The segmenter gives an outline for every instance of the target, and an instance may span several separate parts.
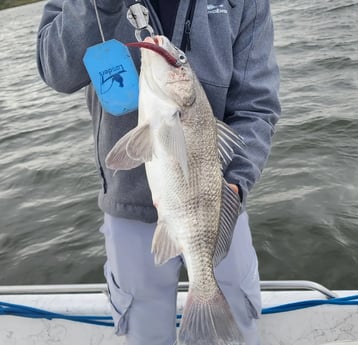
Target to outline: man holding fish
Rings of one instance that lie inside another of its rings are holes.
[[[105,236],[107,259],[105,274],[109,289],[116,334],[125,336],[128,345],[169,345],[176,344],[215,345],[256,345],[260,343],[255,320],[260,314],[261,303],[257,257],[252,243],[246,210],[247,195],[259,178],[268,158],[273,133],[280,111],[278,96],[279,74],[273,49],[273,27],[268,0],[172,0],[141,1],[148,10],[154,32],[161,35],[144,38],[144,42],[130,43],[136,40],[135,32],[126,19],[127,3],[121,0],[48,0],[45,6],[38,37],[38,65],[41,76],[48,85],[60,92],[71,93],[86,86],[87,104],[93,120],[97,165],[102,183],[98,205],[104,213],[104,223],[101,229]],[[129,46],[135,63],[140,70],[138,111],[132,111],[121,116],[113,116],[102,108],[82,60],[87,48],[101,42],[101,34],[108,39],[115,39]],[[175,330],[176,307],[176,291],[180,268],[185,263],[188,271],[190,287],[178,337]],[[102,24],[99,31],[98,16]]]

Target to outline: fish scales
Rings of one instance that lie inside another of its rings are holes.
[[[141,49],[142,61],[140,76],[140,86],[138,126],[121,138],[109,153],[106,159],[107,167],[116,170],[134,168],[144,163],[153,200],[158,212],[158,224],[153,238],[152,249],[157,264],[164,264],[174,256],[183,255],[189,278],[189,289],[178,338],[177,345],[241,345],[241,335],[228,304],[215,279],[214,268],[226,255],[230,245],[240,203],[238,197],[230,188],[223,177],[223,165],[227,165],[233,155],[234,148],[240,146],[240,138],[229,127],[215,119],[204,91],[182,52],[171,44],[165,36],[146,39]],[[182,63],[175,67],[163,56],[168,54]]]
[[[164,205],[168,219],[178,219],[180,223],[176,226],[180,231],[177,235],[178,242],[182,243],[184,258],[201,258],[201,262],[197,260],[186,260],[189,277],[193,288],[199,289],[201,297],[214,294],[208,285],[215,282],[210,278],[213,274],[213,267],[212,258],[216,248],[219,226],[222,181],[221,164],[218,157],[216,126],[209,111],[190,109],[197,113],[202,111],[202,116],[188,116],[182,121],[188,158],[189,179],[187,183],[177,162],[177,169],[170,169],[163,175],[163,180],[167,179],[168,193],[165,194],[166,198],[161,201]],[[207,121],[202,121],[203,117]]]

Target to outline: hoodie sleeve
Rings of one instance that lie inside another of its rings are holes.
[[[97,22],[93,0],[48,0],[44,7],[42,19],[39,27],[37,41],[37,63],[39,72],[43,80],[51,87],[59,92],[70,93],[76,91],[89,84],[90,80],[82,60],[87,48],[94,45],[102,42],[99,28]],[[96,0],[103,29],[107,36],[106,39],[112,38],[114,29],[121,19],[122,15],[123,1],[117,0]]]
[[[225,173],[225,177],[228,182],[239,185],[243,204],[245,204],[248,193],[259,179],[266,163],[270,152],[272,136],[281,111],[278,94],[279,90],[279,71],[276,61],[273,45],[273,25],[270,10],[269,0],[245,0],[245,6],[239,34],[233,48],[235,66],[228,94],[224,120],[228,124],[243,137],[245,144],[244,148],[236,152],[233,160],[228,167]]]

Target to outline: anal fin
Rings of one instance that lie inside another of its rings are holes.
[[[181,251],[174,242],[170,236],[169,232],[168,232],[166,223],[162,221],[158,221],[158,223],[153,237],[152,246],[152,252],[155,257],[155,264],[160,265],[166,263],[168,260],[181,254]]]

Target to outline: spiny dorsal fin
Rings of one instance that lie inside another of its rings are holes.
[[[216,119],[217,127],[218,139],[219,155],[224,167],[226,166],[231,162],[234,152],[234,148],[242,149],[245,144],[242,137],[237,134],[232,128],[220,120]]]
[[[149,124],[144,124],[144,125],[136,127],[130,131],[119,140],[107,155],[105,162],[107,168],[115,170],[129,170],[135,168],[144,163],[152,159],[153,151],[153,147]]]
[[[239,214],[240,204],[240,199],[238,195],[230,188],[227,182],[223,179],[222,203],[220,219],[219,228],[219,236],[213,260],[214,267],[220,263],[222,259],[226,256],[228,252],[230,247],[235,226]]]
[[[177,247],[175,243],[171,238],[169,232],[168,232],[166,223],[162,221],[158,221],[158,223],[153,237],[152,246],[152,252],[155,257],[155,264],[160,265],[166,263],[168,260],[181,254],[181,250]]]

